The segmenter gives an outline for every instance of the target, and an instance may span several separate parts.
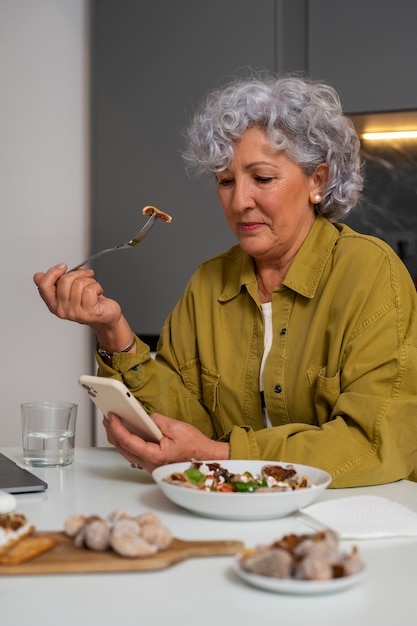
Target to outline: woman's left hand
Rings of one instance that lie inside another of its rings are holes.
[[[186,462],[192,459],[202,460],[206,459],[219,460],[225,460],[229,458],[229,443],[214,441],[208,438],[192,425],[155,413],[150,416],[163,434],[162,438],[159,443],[147,442],[138,436],[129,432],[125,427],[119,417],[114,414],[110,413],[108,417],[103,419],[103,423],[109,439],[118,451],[130,462],[151,473],[156,468],[162,465],[178,462]]]

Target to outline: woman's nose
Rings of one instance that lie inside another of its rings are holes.
[[[252,186],[245,181],[240,182],[236,181],[234,186],[232,202],[232,208],[236,211],[242,211],[249,208],[254,208],[256,204],[254,197]]]

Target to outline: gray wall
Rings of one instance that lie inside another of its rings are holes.
[[[132,326],[142,334],[158,334],[166,316],[176,302],[193,270],[200,262],[233,244],[234,240],[227,227],[217,200],[213,183],[188,179],[179,152],[182,145],[181,132],[203,93],[249,66],[280,71],[307,70],[313,77],[328,80],[339,90],[347,112],[417,107],[417,83],[415,79],[417,4],[412,0],[352,0],[344,3],[331,0],[191,0],[139,2],[135,0],[93,0],[92,170],[92,249],[96,250],[129,240],[144,222],[140,211],[145,204],[153,204],[173,215],[172,225],[157,223],[148,238],[135,249],[105,257],[95,264],[96,274],[107,294],[120,302]]]
[[[1,305],[0,342],[2,349],[0,385],[1,399],[0,428],[0,446],[21,446],[20,403],[41,400],[67,400],[79,403],[76,445],[91,445],[91,403],[77,384],[78,375],[92,371],[90,333],[87,328],[54,318],[41,300],[32,279],[33,274],[62,261],[74,264],[85,257],[88,248],[89,178],[88,138],[89,118],[88,96],[89,70],[89,24],[87,0],[18,0],[0,0],[0,130],[1,144],[0,167],[0,194],[1,220],[0,237],[1,263],[0,269]]]

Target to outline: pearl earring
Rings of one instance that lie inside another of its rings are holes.
[[[322,196],[320,194],[316,194],[313,199],[315,204],[319,204],[322,200]]]

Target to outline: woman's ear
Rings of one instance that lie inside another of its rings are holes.
[[[323,190],[328,179],[328,165],[325,161],[316,166],[316,168],[314,172],[311,177],[310,200],[314,206],[321,203],[323,196]]]

